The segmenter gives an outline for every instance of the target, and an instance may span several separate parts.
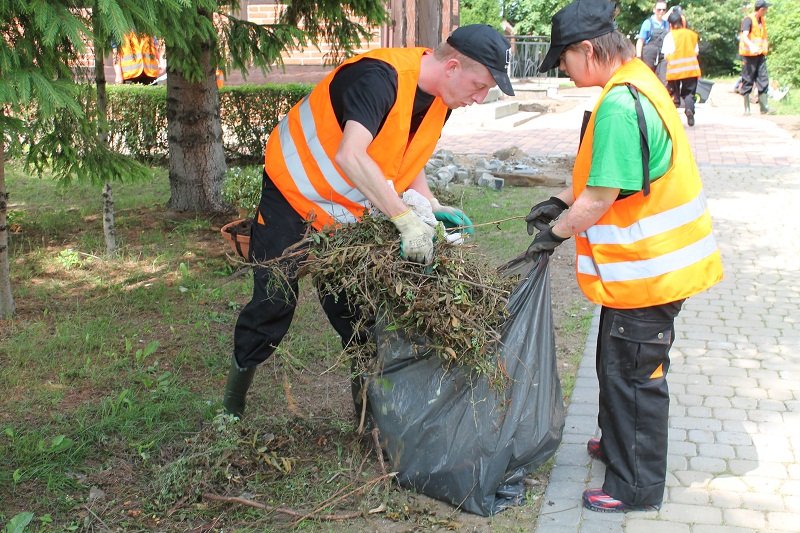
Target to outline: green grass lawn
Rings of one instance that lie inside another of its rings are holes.
[[[165,172],[157,169],[151,182],[115,186],[119,257],[104,258],[100,190],[86,186],[59,187],[47,180],[28,177],[11,163],[5,174],[11,198],[11,277],[18,313],[0,324],[0,514],[0,524],[31,519],[27,531],[85,531],[107,528],[126,531],[183,530],[199,527],[264,531],[287,526],[286,517],[242,506],[221,508],[198,497],[223,486],[271,504],[307,509],[334,509],[342,502],[363,510],[386,506],[382,518],[426,529],[441,518],[409,503],[410,494],[386,482],[374,482],[378,474],[370,446],[353,434],[347,367],[339,361],[340,343],[306,282],[302,286],[300,304],[291,331],[272,359],[262,365],[249,398],[247,424],[231,424],[217,416],[231,351],[233,325],[251,290],[250,274],[229,258],[218,228],[229,220],[169,212],[163,208],[170,192]],[[531,204],[545,197],[544,190],[507,188],[499,192],[463,186],[453,191],[477,225],[526,214]],[[521,219],[477,227],[479,248],[495,265],[515,255],[530,242]],[[571,327],[586,329],[587,309],[575,314],[576,304],[571,304]],[[329,527],[301,522],[298,528]]]

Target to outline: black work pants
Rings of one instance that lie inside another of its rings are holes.
[[[241,311],[234,330],[234,355],[240,368],[254,367],[271,356],[289,329],[297,304],[298,285],[296,274],[298,261],[303,257],[294,257],[281,261],[286,278],[275,274],[270,267],[253,266],[254,287],[252,299]],[[254,221],[251,232],[250,251],[250,261],[263,262],[281,256],[286,248],[301,241],[307,229],[307,224],[291,206],[265,173],[263,180],[263,191],[258,209],[264,224]],[[325,295],[320,291],[320,302],[331,324],[342,339],[343,347],[350,342],[364,343],[369,339],[365,331],[354,332],[360,317],[357,307],[350,305],[345,294]]]
[[[682,307],[682,301],[639,309],[617,309],[602,307],[598,337],[596,365],[600,391],[598,422],[601,432],[601,446],[607,460],[607,465],[603,490],[609,495],[629,505],[661,505],[665,484],[668,437],[669,394],[666,378],[669,367],[669,351],[674,339],[674,320]]]
[[[694,114],[695,108],[695,94],[697,87],[698,77],[693,77],[677,80],[670,80],[668,83],[668,88],[677,107],[683,102],[686,113]]]
[[[742,70],[742,81],[739,91],[741,95],[749,95],[755,85],[759,94],[767,94],[769,87],[769,79],[767,69],[767,58],[763,55],[757,56],[742,56],[743,61]]]

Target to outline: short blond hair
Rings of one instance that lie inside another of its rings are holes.
[[[455,48],[446,42],[443,42],[435,48],[433,54],[438,61],[446,61],[450,59],[457,59],[465,69],[473,70],[483,65],[482,64],[460,52]]]

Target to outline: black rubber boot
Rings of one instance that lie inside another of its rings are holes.
[[[242,369],[238,367],[235,357],[231,357],[231,365],[224,393],[223,404],[225,413],[242,419],[245,408],[247,393],[251,385],[256,369],[256,367]]]
[[[743,94],[744,108],[744,114],[746,115],[750,115],[750,96],[749,94],[745,94],[744,96]]]
[[[768,106],[768,96],[765,92],[764,94],[759,94],[758,99],[761,114],[770,114],[770,110]]]

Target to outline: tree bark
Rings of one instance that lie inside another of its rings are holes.
[[[97,95],[97,112],[98,136],[101,144],[107,145],[108,135],[106,81],[104,67],[104,59],[105,51],[95,39],[94,45],[95,55],[95,79]],[[102,194],[103,200],[103,229],[107,256],[116,256],[117,250],[115,223],[115,216],[112,187],[110,183],[105,183]],[[97,19],[93,16],[94,29],[97,35]]]
[[[166,207],[181,211],[192,211],[209,213],[226,212],[227,206],[221,197],[221,186],[226,168],[219,111],[219,96],[216,84],[215,68],[211,63],[211,46],[205,46],[201,53],[201,60],[206,78],[198,83],[190,83],[178,72],[169,70],[167,78],[167,107],[169,158],[169,175],[171,196]]]
[[[15,304],[12,293],[10,280],[9,235],[7,217],[8,200],[9,196],[6,189],[4,169],[5,161],[5,149],[3,132],[0,128],[0,318],[10,317],[15,311]]]
[[[388,7],[392,22],[384,28],[385,37],[382,41],[383,46],[394,47],[409,47],[422,46],[434,48],[441,42],[446,40],[449,35],[459,24],[459,2],[455,0],[389,0]]]

